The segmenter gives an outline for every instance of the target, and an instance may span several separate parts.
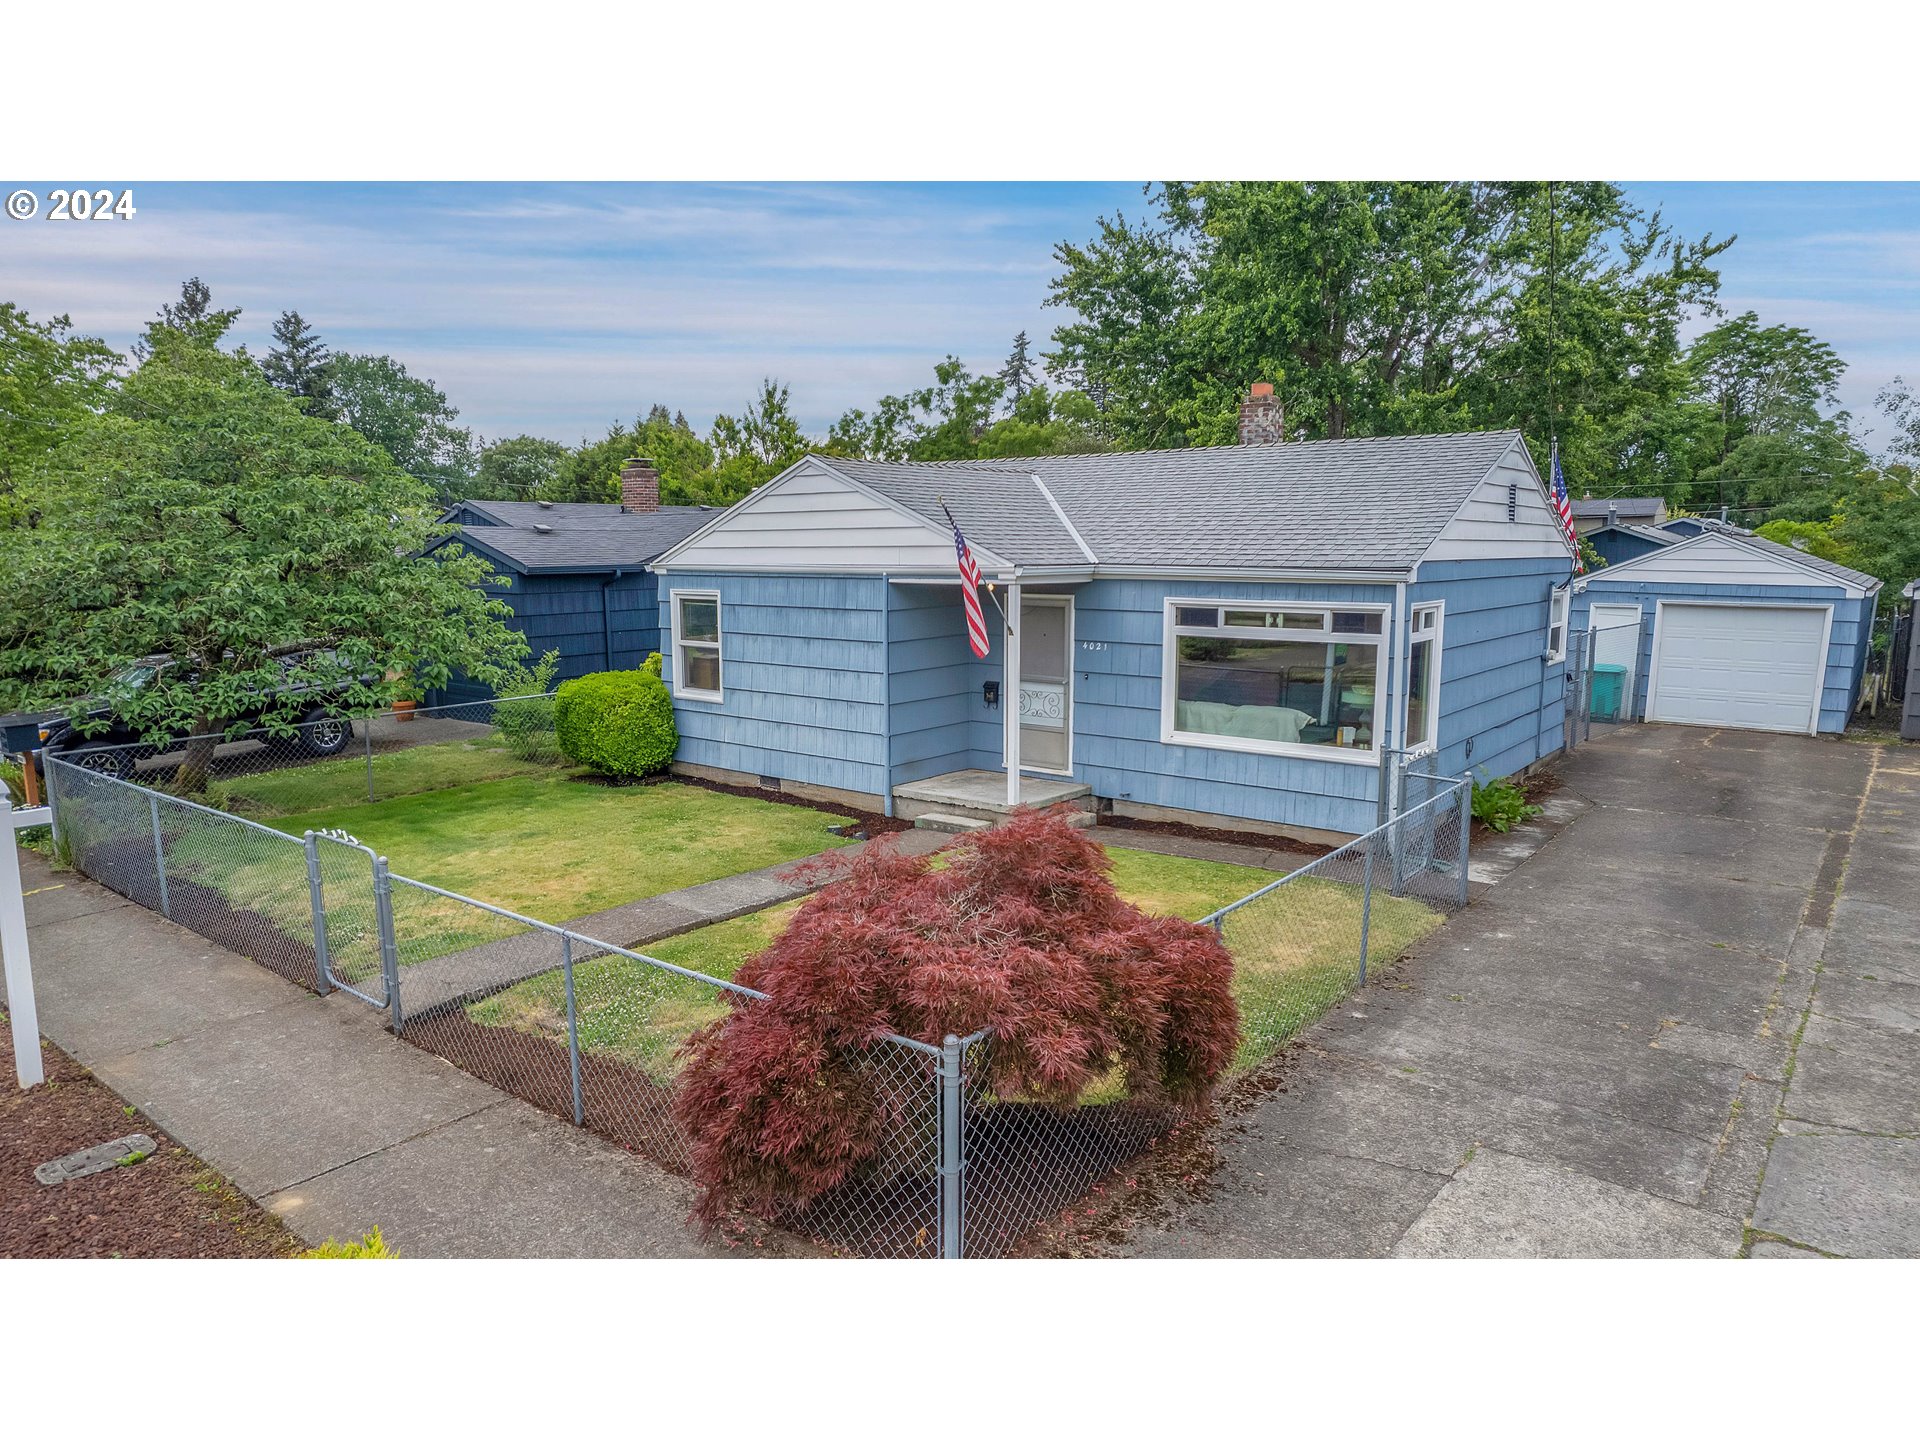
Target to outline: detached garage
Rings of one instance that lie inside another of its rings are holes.
[[[1861,685],[1880,586],[1871,576],[1727,526],[1574,580],[1575,629],[1594,628],[1596,660],[1622,666],[1630,705],[1624,719],[1799,733],[1842,732]]]

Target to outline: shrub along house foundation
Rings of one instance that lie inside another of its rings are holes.
[[[1322,840],[1360,833],[1375,823],[1381,747],[1434,752],[1442,769],[1506,776],[1560,748],[1571,553],[1521,436],[1514,431],[1290,443],[1271,386],[1255,386],[1242,406],[1239,446],[941,463],[889,463],[808,456],[654,561],[683,771],[775,787],[958,827],[1003,815],[1010,804],[1067,801],[1129,815],[1268,830]],[[949,510],[983,568],[990,652],[978,659],[968,646]]]

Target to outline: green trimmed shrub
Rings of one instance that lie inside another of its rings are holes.
[[[659,673],[660,657],[656,652],[640,670],[595,673],[564,682],[556,693],[554,705],[555,736],[561,752],[571,761],[612,777],[633,778],[665,770],[678,746],[670,696]]]

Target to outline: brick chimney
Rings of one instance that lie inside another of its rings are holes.
[[[648,513],[660,510],[659,475],[649,459],[636,457],[625,460],[620,476],[621,508],[624,513]]]
[[[1261,445],[1282,443],[1284,439],[1284,419],[1283,406],[1276,396],[1272,383],[1261,382],[1252,384],[1249,394],[1239,406],[1239,444],[1244,445]]]

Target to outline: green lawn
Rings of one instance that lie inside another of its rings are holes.
[[[213,782],[206,803],[263,822],[308,811],[368,804],[368,761],[357,752],[332,759]],[[498,734],[491,733],[471,740],[443,742],[378,753],[372,756],[373,802],[513,776],[555,774],[558,767],[550,761],[517,757]]]
[[[710,791],[674,782],[620,787],[589,783],[556,766],[519,760],[491,739],[425,746],[375,757],[378,784],[404,793],[372,804],[364,803],[365,759],[342,760],[222,782],[220,798],[246,816],[296,837],[307,829],[343,831],[388,857],[393,872],[552,923],[562,923],[633,900],[813,855],[852,843],[828,830],[843,820],[820,811]],[[298,849],[234,827],[188,818],[169,824],[168,851],[172,871],[217,889],[236,907],[259,911],[289,933],[305,934],[309,909],[304,861]],[[501,937],[515,927],[470,907],[397,884],[393,898],[402,963],[412,963]],[[372,900],[365,859],[341,847],[321,847],[336,955],[345,963],[348,938],[371,926]],[[335,802],[322,807],[288,809],[295,798],[319,794]]]
[[[1242,1012],[1243,1039],[1234,1074],[1255,1065],[1348,992],[1357,969],[1361,897],[1352,886],[1309,878],[1291,883],[1228,919],[1225,936],[1236,960],[1234,990]],[[676,1050],[683,1037],[724,1012],[719,993],[621,956],[610,956],[576,966],[576,1009],[583,1046],[668,1078],[677,1066]],[[1127,898],[1152,912],[1196,920],[1278,878],[1262,869],[1110,847],[1116,885]],[[771,944],[803,901],[798,900],[656,943],[647,952],[657,959],[721,979],[731,978],[744,959]],[[563,977],[550,971],[469,1007],[468,1014],[478,1023],[565,1037]],[[1440,923],[1443,917],[1418,902],[1375,893],[1368,949],[1374,964],[1384,963]]]

